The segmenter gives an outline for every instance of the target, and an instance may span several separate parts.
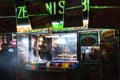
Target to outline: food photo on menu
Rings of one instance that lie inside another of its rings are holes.
[[[84,32],[81,32],[80,35],[80,43],[81,41],[80,45],[83,46],[89,46],[98,45],[99,42],[98,37],[99,39],[98,35],[98,31],[88,31]]]
[[[104,39],[110,39],[114,38],[115,34],[115,30],[113,29],[102,29],[101,32],[101,38]]]
[[[105,60],[110,61],[112,61],[110,60],[114,58],[112,58],[115,54],[115,52],[117,52],[118,43],[118,39],[115,35],[115,30],[113,29],[103,29],[105,30],[101,30],[101,45],[102,55]]]

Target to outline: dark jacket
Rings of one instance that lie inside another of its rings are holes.
[[[9,49],[5,49],[1,51],[0,52],[0,80],[15,80],[16,74],[15,76],[16,72],[16,56],[15,52],[9,52]]]

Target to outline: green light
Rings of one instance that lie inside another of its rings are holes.
[[[62,30],[63,28],[63,22],[53,22],[52,24],[53,28],[52,26],[53,30]]]
[[[58,3],[54,1],[55,2],[51,2],[45,3],[45,6],[48,11],[50,14],[51,15],[56,15],[57,13],[58,10],[58,12],[59,14],[63,14],[64,12],[64,1],[59,1]],[[59,10],[58,9],[57,11],[57,7],[58,7],[62,8]],[[59,5],[57,5],[57,4],[58,4]]]
[[[24,18],[28,18],[27,13],[27,11],[26,6],[21,6],[17,8],[18,14],[17,16],[19,19]]]
[[[66,8],[66,10],[73,9],[80,8],[82,6],[76,6],[74,7]]]
[[[81,11],[88,11],[89,9],[89,5],[90,1],[88,0],[82,0],[82,2],[83,10]]]
[[[50,15],[56,15],[58,13],[59,14],[64,14],[64,9],[65,1],[64,0],[60,0],[58,3],[54,1],[55,2],[49,2],[45,3],[46,10],[48,11]],[[17,17],[20,19],[24,18],[28,18],[28,16],[26,6],[19,6],[21,7],[17,7],[17,11],[18,11]],[[84,6],[83,7],[83,10],[81,11],[85,11],[89,10],[89,0],[82,0],[82,5],[83,6],[79,5],[81,6],[70,7],[72,8],[66,8],[68,9],[72,9],[80,7]],[[47,14],[39,14],[39,13],[35,15],[28,15],[31,16],[40,16],[49,15]],[[57,10],[57,7],[61,8],[59,9],[61,10]],[[91,8],[93,8],[92,5]],[[58,4],[58,5],[57,6],[57,4]],[[58,11],[59,12],[57,12],[57,11]]]
[[[49,14],[35,14],[33,15],[27,15],[30,16],[49,16]]]
[[[87,5],[86,7],[87,1],[88,0],[84,0],[82,3],[83,7],[83,11],[86,11],[87,9]]]
[[[71,28],[63,28],[63,22],[53,22],[52,24],[53,28],[52,26],[54,32],[55,31],[60,31],[61,30],[62,31],[67,30],[71,30]]]
[[[27,11],[26,6],[23,6],[23,16],[24,18],[28,18],[27,13]]]
[[[88,9],[89,12],[90,6],[90,0],[88,0],[87,4],[88,3],[87,5]]]
[[[48,13],[49,11],[52,16],[52,2],[48,3],[45,3],[46,8],[48,11]]]
[[[63,10],[59,10],[59,12],[60,14],[64,14],[64,6],[65,2],[63,1],[61,1],[58,3],[59,7]]]
[[[19,7],[17,8],[18,14],[18,18],[23,18],[21,17],[22,9],[21,8],[23,7]]]
[[[100,9],[109,8],[120,8],[120,7],[112,6],[90,6],[90,8]]]
[[[54,8],[54,13],[53,13],[55,16],[56,12],[56,2],[53,2]]]

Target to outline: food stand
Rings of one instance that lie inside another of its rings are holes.
[[[8,77],[0,76],[0,80],[3,77],[12,80],[109,80],[118,80],[118,76],[120,71],[118,70],[119,66],[119,47],[120,41],[119,32],[120,34],[119,28],[120,22],[119,24],[120,15],[119,17],[120,12],[119,1],[115,0],[111,2],[108,2],[104,0],[99,1],[93,0],[64,0],[31,0],[21,0],[23,1],[17,0],[16,2],[9,0],[12,2],[4,1],[0,1],[0,17],[0,50],[2,51],[6,44],[10,46],[8,46],[6,57],[1,55],[4,53],[0,54],[0,59],[1,67],[4,67],[6,72],[7,71],[11,72]],[[10,10],[5,10],[8,9]],[[5,71],[0,71],[3,72]]]
[[[30,33],[24,34],[26,33],[19,33],[21,34],[17,34],[17,36],[18,42],[17,40],[18,46],[18,55],[19,63],[24,63],[24,67],[22,66],[21,68],[25,68],[28,72],[32,74],[32,72],[39,72],[40,75],[42,71],[43,72],[46,73],[44,76],[47,74],[49,76],[50,76],[50,74],[57,74],[61,74],[58,76],[62,76],[64,78],[69,78],[69,76],[66,77],[62,75],[66,73],[69,75],[73,74],[79,66],[77,58],[77,34],[75,33],[62,33],[46,34],[34,33]],[[74,76],[73,78],[75,78]],[[46,80],[48,80],[47,78]],[[20,59],[21,58],[23,59]],[[70,73],[72,74],[69,74]]]
[[[27,72],[27,77],[27,78],[40,79],[46,79],[46,80],[55,78],[55,79],[59,80],[60,79],[66,80],[67,79],[84,79],[82,80],[88,79],[93,80],[91,79],[100,80],[103,78],[108,78],[111,74],[108,73],[108,70],[113,69],[114,75],[118,74],[116,72],[117,65],[114,65],[118,63],[114,61],[118,60],[116,59],[118,58],[114,55],[118,55],[118,41],[117,30],[115,29],[89,29],[87,30],[81,30],[73,32],[69,32],[41,33],[35,33],[37,32],[29,33],[21,33],[17,34],[17,40],[18,38],[17,44],[18,42],[18,49],[21,49],[20,52],[18,50],[18,57],[19,60],[17,61],[21,60],[22,61],[18,63],[20,64],[22,62],[23,64],[20,65],[24,65],[22,66],[18,66],[20,67],[19,70],[24,69],[23,71]],[[106,76],[102,75],[104,74],[107,73],[107,75]],[[30,77],[28,77],[29,75],[33,75]],[[48,78],[44,77],[47,76]],[[111,66],[111,67],[109,66],[110,64]],[[87,69],[88,71],[88,72],[86,71]],[[68,75],[66,76],[63,75]],[[72,75],[71,77],[69,76]],[[96,75],[94,76],[91,75]],[[97,69],[97,73],[96,71]],[[87,73],[87,77],[86,75]]]
[[[24,54],[24,51],[21,59],[23,63],[25,65],[21,67],[25,73],[27,75],[22,78],[33,79],[46,79],[44,80],[55,79],[60,80],[60,79],[64,80],[68,79],[77,80],[81,79],[84,80],[88,79],[91,80],[105,80],[111,77],[111,80],[115,80],[115,76],[117,77],[117,69],[118,42],[119,40],[117,34],[116,36],[118,30],[114,27],[118,21],[113,21],[113,23],[107,22],[102,21],[103,19],[104,18],[99,15],[106,15],[106,13],[97,14],[94,10],[98,11],[102,9],[103,11],[107,9],[109,7],[104,7],[93,5],[89,5],[89,3],[93,3],[85,0],[82,0],[82,6],[84,7],[79,6],[79,2],[77,3],[72,4],[68,4],[69,1],[66,0],[65,10],[64,8],[65,13],[61,11],[63,11],[64,0],[59,1],[59,0],[56,1],[47,2],[46,4],[47,9],[50,13],[50,15],[46,12],[44,4],[40,6],[43,8],[37,8],[41,3],[33,2],[35,3],[29,2],[29,1],[25,3],[28,12],[28,16],[31,26],[32,30],[26,33],[20,33],[17,35],[19,44],[19,41],[23,49],[27,49],[27,50]],[[43,16],[47,18],[42,21],[42,16]],[[76,18],[77,21],[73,21],[72,17]],[[119,10],[117,12],[115,8],[115,14],[118,14]],[[24,38],[27,40],[22,42],[22,38]],[[109,74],[113,72],[115,74]],[[75,14],[78,12],[80,14]],[[27,44],[28,45],[24,45],[22,44]],[[20,76],[17,78],[20,79]],[[43,0],[43,4],[45,3]],[[35,9],[31,9],[31,7],[33,8]],[[82,9],[83,7],[83,11],[81,11]],[[39,11],[39,15],[37,14]],[[72,36],[74,33],[74,37]],[[91,13],[94,12],[94,14]],[[96,14],[96,16],[93,15]],[[20,54],[19,51],[18,54]],[[17,57],[20,58],[20,56]],[[108,11],[110,10],[109,8]],[[89,10],[89,15],[88,13]],[[80,21],[83,20],[82,22]],[[44,48],[43,50],[41,49]],[[108,71],[113,71],[111,72]]]

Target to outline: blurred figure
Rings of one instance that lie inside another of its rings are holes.
[[[1,51],[0,52],[3,52],[8,50],[9,46],[9,44],[5,43],[1,45]]]
[[[16,76],[15,73],[16,75],[15,71],[16,73],[16,66],[15,68],[16,60],[15,51],[11,51],[13,50],[10,48],[9,49],[9,44],[5,43],[3,44],[2,45],[2,50],[0,52],[0,80],[15,80]]]
[[[51,56],[48,51],[48,46],[44,36],[40,36],[37,38],[37,42],[34,48],[33,47],[34,53],[34,54],[38,59],[40,61],[50,60],[51,58]]]

